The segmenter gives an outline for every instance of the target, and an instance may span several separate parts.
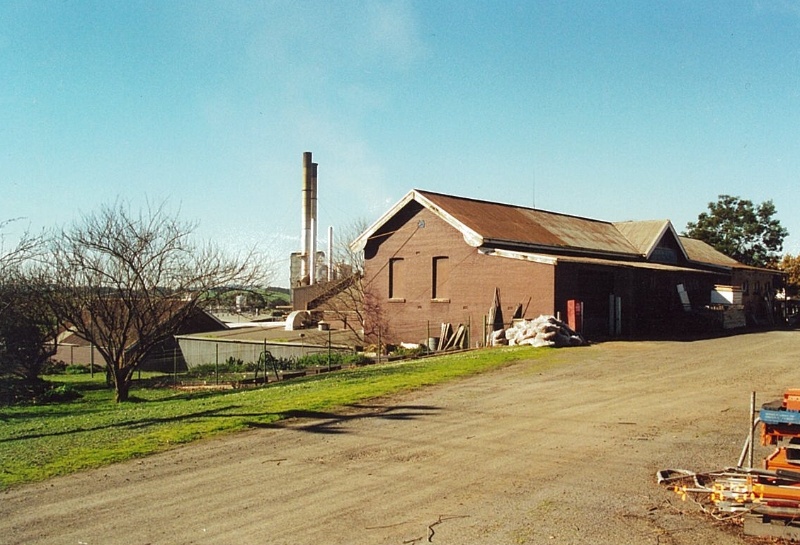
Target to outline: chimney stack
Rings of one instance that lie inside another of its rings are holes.
[[[317,217],[317,163],[312,163],[312,152],[303,152],[303,159],[301,210],[301,224],[300,275],[301,283],[315,284],[316,272],[315,262],[317,239],[316,227]]]
[[[308,247],[310,236],[309,208],[310,204],[309,196],[310,188],[310,170],[312,162],[312,156],[311,152],[304,152],[303,156],[302,175],[301,200],[301,226],[300,269],[300,282],[303,283],[308,273],[307,263]]]
[[[316,276],[317,234],[318,227],[317,222],[317,204],[318,200],[317,195],[317,163],[312,163],[311,167],[310,215],[310,254],[308,258],[309,285],[316,284]]]

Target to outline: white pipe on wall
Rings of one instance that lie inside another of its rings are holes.
[[[327,277],[329,282],[334,279],[333,266],[333,257],[334,251],[333,247],[334,237],[334,230],[333,226],[329,226],[328,231],[328,273]]]

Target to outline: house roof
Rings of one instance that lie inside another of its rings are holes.
[[[198,308],[193,309],[190,315],[185,318],[178,331],[179,334],[185,334],[218,330],[227,330],[228,326],[213,314],[202,308]],[[57,337],[57,343],[60,344],[78,346],[89,346],[91,343],[80,336],[76,333],[74,326],[69,326],[61,329]],[[128,333],[128,344],[125,348],[127,349],[135,345],[139,340],[136,329],[132,328]],[[180,305],[180,301],[168,300],[166,306],[175,307],[175,313]],[[87,317],[90,323],[91,318]]]
[[[670,220],[646,220],[644,221],[635,221],[615,222],[614,225],[638,250],[644,257],[649,259],[657,247],[660,241],[664,239],[665,235],[671,235],[676,242],[685,258],[689,259]]]
[[[461,232],[467,244],[475,247],[490,246],[511,246],[529,249],[557,249],[580,252],[623,255],[639,258],[640,253],[612,223],[506,204],[470,199],[413,189],[353,242],[353,248],[364,249],[369,238],[376,234],[385,223],[411,201],[415,201],[428,209]]]
[[[427,201],[440,210],[445,210],[460,223],[480,235],[482,245],[522,245],[528,247],[556,248],[594,252],[635,255],[639,252],[616,228],[612,223],[512,205],[463,198],[417,190],[420,199]]]
[[[680,237],[680,241],[686,252],[688,259],[694,262],[731,268],[732,267],[746,267],[744,265],[717,250],[713,247],[705,242],[687,237]]]
[[[382,227],[411,202],[416,202],[461,232],[467,244],[480,249],[503,249],[535,254],[560,254],[563,262],[565,255],[640,261],[648,260],[659,245],[669,237],[688,262],[726,269],[744,266],[701,241],[679,236],[669,220],[633,221],[613,223],[507,204],[472,199],[415,189],[408,193],[356,239],[351,246],[356,250],[363,250],[372,237],[380,234]]]

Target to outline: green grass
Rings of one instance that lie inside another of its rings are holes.
[[[68,403],[0,408],[0,489],[152,454],[188,442],[271,423],[301,411],[326,411],[367,400],[492,370],[523,359],[534,361],[538,369],[554,364],[556,351],[546,349],[502,348],[388,364],[370,366],[272,384],[258,389],[187,393],[169,389],[134,388],[131,392],[132,402],[117,404],[113,402],[113,393],[103,386],[104,375],[62,375],[49,377],[53,382],[68,383],[83,393],[82,399]]]

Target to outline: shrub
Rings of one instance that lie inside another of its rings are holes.
[[[344,367],[354,365],[363,365],[367,363],[371,363],[372,360],[362,354],[354,354],[335,352],[330,353],[330,364]],[[295,363],[295,367],[299,369],[316,366],[320,367],[324,367],[328,365],[329,361],[328,353],[317,353],[307,355],[298,359]]]
[[[59,360],[49,360],[43,365],[42,372],[43,375],[54,375],[65,374],[67,366],[66,362]]]
[[[256,368],[256,364],[252,362],[245,363],[243,360],[231,357],[224,362],[217,364],[211,363],[198,365],[190,369],[186,375],[193,377],[212,376],[216,373],[222,374],[233,373],[238,373],[253,372]]]
[[[60,385],[46,390],[42,395],[37,398],[36,402],[47,403],[56,403],[73,401],[82,397],[82,394],[69,384],[62,384]]]
[[[402,357],[407,358],[419,357],[427,354],[428,350],[426,346],[420,345],[414,348],[406,348],[401,346],[393,348],[390,355],[394,356],[398,356]]]
[[[317,366],[320,367],[326,366],[330,363],[332,365],[341,365],[342,357],[339,353],[332,352],[329,360],[329,355],[326,353],[308,354],[297,359],[295,363],[296,368],[300,369]]]
[[[43,395],[47,388],[49,383],[41,379],[31,380],[25,380],[14,377],[7,376],[5,377],[0,377],[0,406],[7,406],[31,403],[39,396]]]
[[[375,362],[371,358],[366,356],[362,353],[357,353],[353,354],[349,354],[344,356],[343,363],[345,365],[353,365],[360,366],[370,364]]]

